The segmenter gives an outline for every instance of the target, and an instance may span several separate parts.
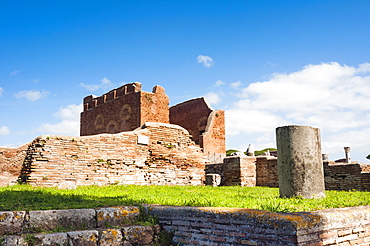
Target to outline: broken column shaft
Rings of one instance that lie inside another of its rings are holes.
[[[280,197],[289,197],[300,196],[304,198],[319,198],[325,196],[325,188],[321,149],[320,129],[314,127],[290,125],[276,128],[276,135],[278,158],[278,167],[279,183]]]

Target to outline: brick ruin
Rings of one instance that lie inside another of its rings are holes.
[[[164,90],[161,86],[154,86],[152,93],[141,91],[141,84],[136,82],[115,89],[101,96],[97,97],[91,95],[84,98],[84,110],[81,114],[81,136],[77,137],[48,135],[39,137],[29,144],[18,148],[10,148],[0,149],[0,167],[3,172],[7,170],[12,183],[18,181],[43,186],[57,186],[67,182],[78,186],[83,185],[133,184],[144,185],[203,185],[205,176],[205,164],[217,159],[221,160],[225,155],[225,139],[224,110],[211,110],[203,98],[194,99],[169,108],[169,99]]]
[[[26,150],[19,181],[38,186],[57,186],[69,182],[76,186],[89,185],[127,184],[144,185],[203,185],[205,164],[206,159],[200,148],[191,139],[187,131],[181,127],[172,124],[147,122],[141,127],[133,131],[114,134],[103,134],[88,136],[75,137],[50,135],[40,136],[31,143]]]
[[[206,102],[203,98],[192,99],[169,108],[169,97],[165,94],[165,90],[160,86],[155,86],[151,92],[141,91],[142,83],[134,82],[112,90],[104,95],[97,97],[91,95],[84,98],[84,110],[81,114],[80,136],[94,135],[104,133],[116,133],[135,130],[147,122],[155,122],[175,124],[183,127],[190,133],[193,141],[202,148],[204,153],[213,161],[217,160],[221,161],[225,154],[226,149],[225,142],[225,116],[223,110],[213,110]]]
[[[206,175],[211,175],[215,174],[220,175],[221,179],[220,185],[225,186],[242,186],[251,187],[256,186],[275,187],[279,187],[279,183],[277,158],[272,156],[258,156],[254,157],[244,156],[232,156],[224,158],[223,163],[212,164],[206,165]],[[370,191],[370,165],[356,162],[349,163],[337,163],[333,161],[323,161],[324,179],[326,190],[351,190]]]
[[[114,89],[103,95],[98,97],[91,95],[84,98],[83,102],[84,110],[81,114],[80,135],[82,136],[93,135],[104,133],[116,133],[134,130],[147,122],[153,122],[170,123],[169,118],[169,99],[164,90],[161,86],[154,86],[152,93],[141,91],[141,83],[136,82],[136,83],[127,84],[121,87]]]

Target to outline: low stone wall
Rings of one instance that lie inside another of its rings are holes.
[[[161,229],[159,225],[153,226],[130,225],[140,216],[140,210],[136,207],[106,207],[108,208],[88,209],[53,210],[31,211],[10,211],[0,212],[0,245],[7,246],[52,245],[68,246],[73,245],[106,246],[131,245],[157,245]],[[61,231],[52,233],[47,231]]]
[[[324,166],[325,186],[326,190],[353,190],[351,189],[366,191],[370,191],[370,165],[368,164],[355,163],[351,164],[343,163],[328,162],[324,162]]]
[[[128,225],[138,218],[140,211],[137,207],[112,207],[92,209],[49,210],[41,211],[8,211],[0,212],[0,239],[4,246],[27,245],[27,237],[38,243],[34,245],[101,245],[149,245],[159,241],[159,235],[163,229],[169,235],[171,231],[174,236],[172,240],[173,245],[221,245],[225,246],[252,245],[278,246],[329,245],[351,245],[368,246],[370,242],[370,206],[332,209],[310,212],[286,213],[275,213],[259,210],[234,208],[182,207],[147,205],[146,208],[149,213],[158,216],[160,226],[146,226]],[[46,233],[52,230],[62,231],[57,233]],[[26,235],[32,233],[32,238]],[[45,233],[34,233],[42,231]]]
[[[192,141],[188,132],[180,126],[162,123],[147,123],[135,131],[116,134],[105,134],[79,137],[59,136],[40,136],[29,145],[22,170],[21,181],[40,186],[57,186],[68,181],[76,186],[89,185],[129,184],[144,185],[203,185],[205,175],[204,170],[206,158],[199,147]]]
[[[165,230],[174,232],[173,244],[186,245],[228,245],[232,246],[251,245],[282,246],[313,245],[356,245],[365,246],[370,244],[370,206],[333,209],[311,212],[285,213],[274,213],[266,211],[249,209],[227,208],[189,207],[153,206],[150,209],[150,213],[158,215],[160,219],[160,223]]]
[[[278,187],[278,179],[277,158],[275,157],[260,156],[256,157],[242,156],[230,156],[223,159],[223,163],[213,164],[207,164],[205,170],[206,174],[218,174],[222,177],[220,185],[224,186],[231,186],[235,185],[251,187],[255,186]]]
[[[230,156],[225,158],[223,163],[215,164],[207,164],[205,170],[206,174],[219,174],[221,177],[221,185],[259,186],[274,187],[279,187],[278,175],[277,158],[270,156],[259,156],[255,157],[241,156]],[[349,190],[370,191],[370,164],[356,163],[349,164],[345,163],[336,163],[332,161],[323,162],[325,186],[325,190]]]
[[[223,185],[230,186],[234,185],[252,187],[256,186],[256,164],[255,166],[256,158],[254,157],[226,157],[223,163],[224,165],[223,170],[224,174]]]

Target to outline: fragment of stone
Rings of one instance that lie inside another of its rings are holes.
[[[75,183],[75,182],[70,181],[67,181],[63,182],[58,185],[58,189],[73,190],[77,188],[77,187]]]
[[[74,230],[92,228],[96,228],[96,223],[95,216],[96,214],[94,209],[71,209],[67,210],[49,210],[29,211],[29,219],[27,227],[29,231],[50,231],[57,228],[60,229],[70,230]]]
[[[46,246],[56,246],[54,245],[63,246],[68,246],[69,244],[69,239],[66,233],[52,233],[48,234],[36,234],[35,237],[37,240],[37,242],[33,245],[35,246],[39,245]]]
[[[130,227],[126,227],[122,228],[123,235],[125,239],[129,241],[132,244],[146,245],[151,243],[153,241],[154,237],[154,232],[152,227],[148,226],[128,226]]]
[[[214,186],[215,187],[220,185],[221,183],[221,176],[218,174],[206,174],[205,184],[210,186]]]
[[[23,226],[26,213],[25,211],[3,211],[1,212],[0,213],[0,235],[18,233],[22,231],[22,226]]]
[[[99,230],[99,246],[121,246],[122,244],[123,238],[122,233],[120,229],[101,229],[103,230]]]
[[[125,225],[129,224],[136,220],[136,219],[140,214],[140,210],[136,207],[129,206],[125,206],[121,207],[119,206],[117,207],[112,207],[100,208],[96,210],[97,218],[97,227],[102,228],[108,228],[106,227]]]
[[[28,246],[28,243],[26,241],[24,237],[15,235],[10,235],[12,236],[5,236],[4,239],[2,246]]]
[[[87,230],[83,231],[75,231],[67,232],[67,234],[69,238],[69,243],[70,245],[79,246],[97,246],[98,244],[98,231],[96,230]]]

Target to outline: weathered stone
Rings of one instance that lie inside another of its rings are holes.
[[[123,238],[122,233],[120,229],[105,229],[99,231],[99,246],[121,246],[122,244]]]
[[[124,227],[122,230],[124,236],[130,243],[134,244],[145,245],[151,243],[153,240],[154,235],[153,228],[149,226],[131,226],[127,227]]]
[[[67,232],[68,238],[69,236],[69,241],[70,245],[83,246],[97,246],[98,244],[98,238],[99,234],[97,230],[86,230],[84,231],[77,231]]]
[[[49,234],[37,234],[35,235],[36,243],[34,244],[35,246],[39,245],[46,246],[56,246],[54,245],[63,246],[69,246],[69,239],[66,233],[53,233]]]
[[[321,148],[320,129],[307,126],[297,126],[293,125],[291,126],[278,127],[276,130],[276,136],[278,156],[279,191],[280,190],[280,197],[288,197],[301,196],[305,198],[319,198],[325,196],[325,189]]]
[[[107,227],[123,225],[127,224],[133,221],[140,215],[140,210],[136,207],[129,206],[125,207],[109,207],[96,209],[97,219],[97,227],[104,228],[102,227]]]
[[[58,185],[58,189],[65,189],[70,190],[74,189],[73,190],[77,188],[76,184],[75,183],[75,182],[70,181],[66,181],[64,182],[63,182]]]
[[[218,174],[206,174],[205,184],[208,185],[213,186],[215,187],[220,185],[221,183],[221,176]]]
[[[13,236],[6,236],[4,237],[4,241],[2,245],[3,246],[29,246],[24,237],[16,235],[11,235]]]
[[[9,233],[18,233],[22,231],[22,227],[24,222],[26,212],[24,211],[2,211],[4,212],[0,212],[0,235],[3,235]]]
[[[37,230],[41,230],[48,231],[52,230],[56,228],[75,229],[96,228],[96,223],[95,216],[96,214],[94,209],[71,209],[67,210],[51,210],[29,211],[29,222],[28,229],[32,231]]]

